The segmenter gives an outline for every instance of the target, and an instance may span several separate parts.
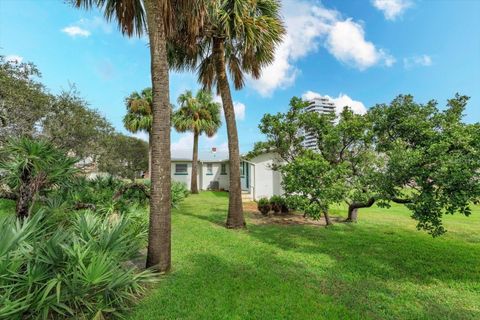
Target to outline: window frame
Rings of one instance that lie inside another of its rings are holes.
[[[221,163],[221,168],[220,172],[221,170],[220,174],[223,175],[227,175],[226,163]]]
[[[188,175],[188,163],[175,163],[175,173],[173,174],[178,175]],[[185,166],[185,170],[179,171],[178,168],[180,166]]]
[[[210,163],[205,164],[207,165],[206,171],[206,175],[213,175],[213,165],[214,164]]]

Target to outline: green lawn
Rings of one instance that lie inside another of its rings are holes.
[[[480,211],[478,206],[471,217],[446,217],[447,235],[435,239],[421,231],[417,231],[406,210],[398,206],[389,210],[374,208],[360,212],[358,224],[338,224],[330,228],[310,226],[249,225],[247,231],[226,230],[222,225],[226,216],[227,199],[225,194],[205,192],[188,198],[173,214],[173,269],[132,312],[130,319],[480,319]]]

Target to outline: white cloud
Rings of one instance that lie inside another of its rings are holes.
[[[20,56],[16,55],[9,55],[5,57],[5,61],[12,63],[19,64],[23,61],[24,58]]]
[[[233,102],[234,106],[234,109],[236,120],[244,120],[245,118],[246,111],[246,107],[243,103],[236,101]],[[222,100],[220,96],[218,95],[216,95],[213,100],[221,105],[222,105]],[[223,107],[222,110],[222,115],[224,114],[223,111]]]
[[[140,131],[135,133],[130,133],[128,134],[134,137],[148,142],[149,138],[148,133],[147,133],[143,131]]]
[[[218,142],[218,136],[216,135],[210,138],[204,135],[201,135],[199,143],[199,157],[201,160],[216,159],[224,159],[228,157],[228,143],[224,141],[225,142]],[[190,132],[181,135],[179,139],[171,143],[171,148],[172,158],[185,158],[190,159],[192,158],[193,144],[193,134]],[[216,153],[213,152],[212,148],[216,148]]]
[[[406,58],[403,59],[404,67],[408,69],[409,69],[416,66],[431,66],[432,64],[432,58],[428,55],[424,54],[424,55],[415,56]]]
[[[332,27],[326,41],[327,50],[339,60],[342,62],[355,67],[360,70],[364,70],[377,64],[382,63],[387,66],[392,66],[396,60],[382,49],[377,49],[373,43],[365,40],[365,33],[362,25],[351,20],[352,19],[346,19],[348,20],[336,22]]]
[[[91,35],[91,32],[78,26],[68,26],[70,27],[66,27],[63,29],[61,31],[72,37],[76,37],[79,36],[83,37],[87,37]]]
[[[240,102],[234,102],[234,109],[235,115],[237,120],[244,120],[245,118],[245,110],[246,108],[244,104]]]
[[[306,1],[299,1],[287,0],[282,2],[282,13],[284,17],[284,21],[287,31],[282,43],[277,48],[274,62],[270,65],[263,69],[261,78],[257,80],[249,80],[251,86],[263,96],[269,96],[278,88],[285,88],[293,84],[300,71],[294,64],[298,60],[317,50],[320,44],[319,39],[328,33],[331,24],[338,19],[339,14],[337,11],[327,9],[319,5],[313,5]]]
[[[90,36],[94,30],[100,30],[109,35],[113,30],[112,23],[107,22],[103,17],[97,16],[90,19],[86,18],[82,18],[72,25],[64,28],[61,31],[67,34],[72,37],[78,37],[76,36],[86,37]]]
[[[412,6],[412,2],[409,0],[371,0],[374,7],[383,12],[384,15],[387,20],[394,20],[402,15],[408,8]]]
[[[354,66],[361,70],[368,68],[381,63],[391,67],[396,60],[381,49],[377,49],[374,44],[365,40],[365,33],[362,26],[349,18],[344,19],[338,11],[326,8],[321,3],[304,0],[283,0],[282,5],[282,13],[287,32],[282,43],[277,48],[274,62],[263,69],[261,79],[248,79],[249,86],[263,96],[271,96],[276,89],[289,87],[294,83],[297,77],[301,72],[295,65],[297,61],[318,50],[326,39],[325,45],[328,51],[341,61]]]
[[[325,97],[331,100],[335,104],[336,108],[336,113],[339,114],[343,110],[346,105],[355,113],[360,114],[365,114],[367,110],[364,104],[360,101],[354,100],[347,95],[342,93],[339,94],[337,98],[326,95],[322,95],[316,92],[311,91],[307,91],[302,95],[302,99],[307,100],[312,100],[310,99]]]
[[[105,18],[98,16],[92,18],[91,19],[85,18],[80,19],[77,24],[81,27],[87,30],[93,31],[94,30],[101,29],[104,33],[108,34],[112,33],[113,29],[113,27],[111,23],[107,22]]]

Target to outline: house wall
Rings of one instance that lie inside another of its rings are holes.
[[[249,161],[255,164],[253,170],[254,197],[254,201],[266,196],[268,198],[274,195],[283,195],[284,191],[281,185],[282,179],[281,174],[277,171],[271,169],[272,164],[281,162],[281,160],[273,154],[269,153],[257,156]]]
[[[190,191],[191,184],[192,164],[192,162],[190,161],[172,161],[171,164],[171,177],[172,181],[177,181],[185,184]],[[175,173],[176,169],[176,164],[187,164],[187,174],[177,174]],[[201,178],[200,172],[201,172],[200,168],[201,164],[200,162],[198,165],[198,178],[197,182],[199,186],[201,186],[200,181],[200,176]]]
[[[228,190],[229,184],[229,168],[227,163],[226,168],[226,174],[221,174],[221,163],[217,162],[212,162],[212,174],[208,174],[207,171],[208,162],[203,162],[202,165],[201,179],[202,181],[201,186],[200,184],[202,190],[206,190],[210,189],[212,181],[219,181],[219,188],[224,190]]]

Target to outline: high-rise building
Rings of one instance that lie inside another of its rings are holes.
[[[309,105],[303,111],[307,113],[311,112],[315,112],[321,114],[335,113],[335,106],[333,102],[329,99],[325,97],[318,97],[308,101]],[[304,137],[303,144],[304,147],[309,149],[316,150],[318,149],[317,146],[316,136],[314,134],[303,129],[299,130],[299,135]]]

